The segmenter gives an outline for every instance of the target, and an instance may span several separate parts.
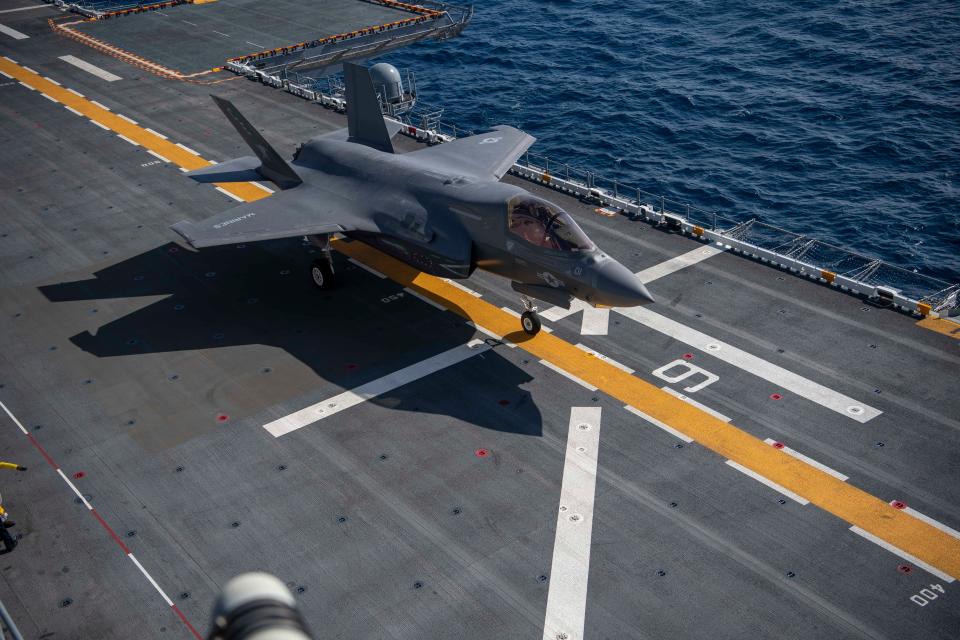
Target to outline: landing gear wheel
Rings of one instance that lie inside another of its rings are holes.
[[[521,324],[523,331],[529,335],[536,335],[541,329],[541,321],[538,315],[535,311],[526,311],[521,314]]]
[[[311,277],[314,284],[319,290],[327,290],[332,288],[334,284],[334,276],[332,268],[328,260],[324,259],[317,259],[313,261],[311,268]]]

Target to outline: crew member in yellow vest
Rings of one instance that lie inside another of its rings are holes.
[[[8,519],[9,515],[4,508],[2,502],[2,495],[0,495],[0,537],[4,543],[5,553],[13,550],[17,543],[8,531],[9,528],[14,526],[16,523]],[[26,471],[27,467],[9,462],[0,461],[0,469],[11,469],[19,471]]]

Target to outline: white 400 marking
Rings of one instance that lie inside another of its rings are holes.
[[[944,588],[939,584],[932,584],[927,588],[921,589],[918,594],[911,595],[909,599],[917,605],[922,607],[927,605],[931,601],[935,600],[939,597],[937,593],[944,594],[945,592]]]
[[[381,302],[386,304],[395,301],[399,300],[403,298],[404,294],[403,292],[399,292],[383,298],[381,298]]]

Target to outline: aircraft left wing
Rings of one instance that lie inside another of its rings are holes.
[[[257,201],[240,205],[198,222],[183,220],[170,227],[195,248],[223,245],[237,243],[357,230],[376,230],[354,203],[324,190],[302,187],[298,189],[283,191]]]
[[[504,125],[500,125],[487,132],[454,140],[412,152],[414,156],[426,166],[448,172],[453,171],[461,171],[467,175],[487,179],[493,178],[499,180],[522,154],[535,142],[535,138],[516,128]]]

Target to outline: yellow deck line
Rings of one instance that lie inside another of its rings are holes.
[[[339,251],[388,276],[401,285],[410,287],[465,318],[511,341],[539,359],[543,359],[598,388],[621,402],[639,409],[727,459],[734,461],[797,494],[848,523],[864,530],[955,578],[960,578],[960,541],[878,498],[779,450],[730,423],[725,422],[549,333],[543,332],[532,338],[521,331],[516,318],[495,306],[435,277],[421,273],[361,243],[336,243]],[[206,167],[209,162],[153,134],[5,59],[0,59],[0,69],[26,84],[187,169]],[[220,183],[221,187],[248,202],[269,196],[251,183]]]
[[[954,338],[960,340],[960,323],[941,318],[928,318],[921,320],[916,323],[920,327],[940,333]]]

